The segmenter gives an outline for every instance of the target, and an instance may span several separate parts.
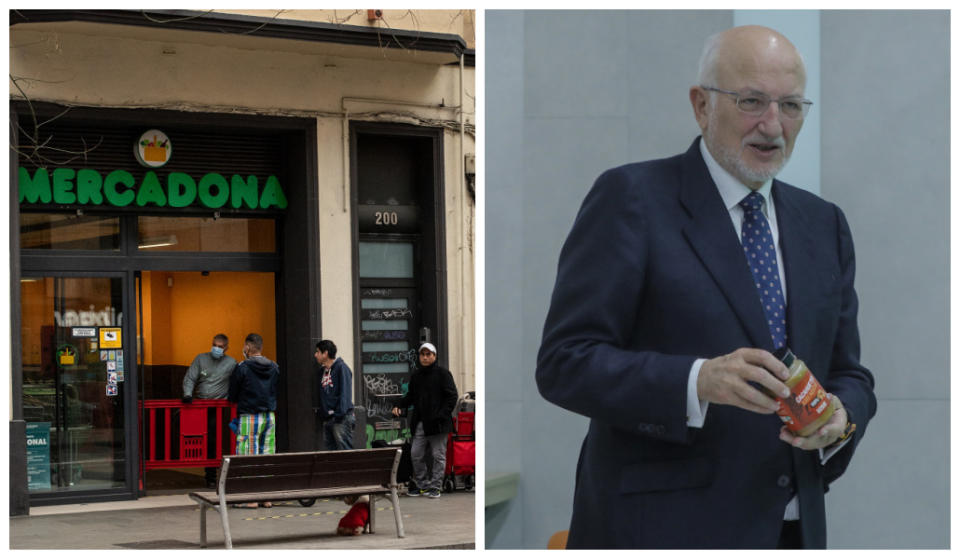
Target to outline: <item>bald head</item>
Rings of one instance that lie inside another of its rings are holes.
[[[700,84],[715,86],[734,79],[749,79],[764,71],[775,69],[780,72],[795,74],[805,86],[805,66],[801,55],[790,41],[777,31],[763,26],[748,25],[732,28],[716,34],[706,40],[700,61],[698,78]]]

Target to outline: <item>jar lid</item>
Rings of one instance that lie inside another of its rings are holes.
[[[796,357],[786,345],[774,351],[773,355],[783,362],[789,369]]]

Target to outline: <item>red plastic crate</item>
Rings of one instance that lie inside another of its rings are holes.
[[[148,400],[139,402],[141,409],[146,411],[146,424],[141,426],[147,435],[146,448],[141,448],[144,470],[164,468],[207,466],[219,466],[223,457],[222,447],[224,431],[226,430],[220,410],[227,407],[231,409],[230,418],[237,417],[236,405],[224,400],[195,400],[190,404],[184,404],[179,400]],[[215,433],[207,433],[207,413],[209,408],[217,408]],[[175,409],[180,411],[180,432],[172,432],[171,418]],[[215,452],[208,456],[208,441],[210,437],[216,437]],[[158,424],[161,420],[163,424],[163,431],[166,435],[161,442],[157,438],[160,431]],[[179,448],[179,458],[175,460],[171,458],[171,448]],[[235,447],[235,435],[230,432],[230,448]],[[163,453],[159,457],[156,451],[158,445],[162,445]]]

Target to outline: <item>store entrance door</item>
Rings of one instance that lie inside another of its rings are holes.
[[[180,492],[204,486],[204,463],[233,452],[229,428],[230,408],[224,401],[214,402],[202,400],[199,383],[214,382],[215,371],[200,370],[191,405],[182,403],[184,378],[189,366],[199,354],[210,352],[214,336],[221,334],[228,336],[228,347],[225,354],[238,362],[243,360],[244,339],[250,333],[260,334],[264,341],[263,356],[278,361],[275,273],[269,272],[204,271],[152,271],[138,272],[136,314],[138,348],[136,359],[140,393],[138,397],[141,411],[141,485],[146,493]]]
[[[21,280],[21,329],[23,368],[23,405],[28,438],[27,459],[29,491],[39,495],[130,492],[131,454],[127,443],[125,413],[129,401],[123,390],[125,379],[129,379],[134,337],[123,329],[124,298],[123,274],[84,275],[80,277],[25,275]]]

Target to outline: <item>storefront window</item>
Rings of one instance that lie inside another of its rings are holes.
[[[404,308],[408,308],[408,300],[405,298],[365,298],[361,300],[361,309],[383,309]]]
[[[407,341],[403,340],[404,341],[388,342],[362,342],[362,352],[387,352],[406,351],[409,349],[409,345]]]
[[[233,218],[167,217],[141,216],[138,219],[138,249],[146,251],[271,253],[276,251],[275,220],[267,218]]]
[[[378,363],[363,363],[362,369],[363,374],[374,373],[405,373],[409,371],[409,363],[416,351],[411,351],[407,340],[388,342],[362,342],[362,351],[365,357],[364,361],[371,360],[375,361],[379,360],[384,362]]]
[[[27,431],[27,455],[28,487],[33,492],[71,491],[125,487],[124,405],[122,390],[125,374],[132,374],[129,364],[124,364],[123,347],[134,338],[122,332],[122,279],[107,277],[65,278],[61,277],[34,277],[21,279],[22,307],[21,322],[23,377],[23,410]]]
[[[398,362],[400,363],[380,364],[363,364],[363,374],[389,373],[405,373],[409,371],[409,365],[405,362]]]
[[[366,242],[359,242],[359,275],[363,278],[414,278],[414,272],[413,243]]]
[[[361,320],[361,326],[363,330],[372,330],[370,331],[385,330],[404,331],[408,329],[409,325],[407,320]]]
[[[83,250],[119,250],[120,242],[120,222],[118,217],[105,217],[89,215],[61,214],[22,212],[20,216],[20,243],[22,249]]]

